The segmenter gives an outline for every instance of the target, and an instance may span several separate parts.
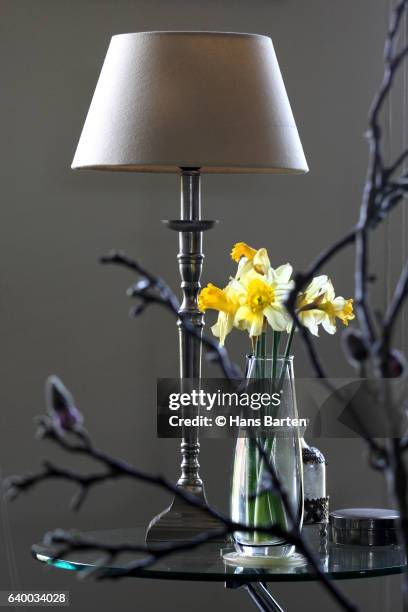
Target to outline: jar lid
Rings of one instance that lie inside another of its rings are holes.
[[[379,546],[397,544],[397,531],[399,516],[398,511],[391,509],[363,508],[339,509],[330,513],[329,521],[332,541],[339,544],[345,544]]]
[[[318,448],[307,446],[302,447],[302,457],[303,463],[320,464],[327,464],[326,460],[322,452]]]

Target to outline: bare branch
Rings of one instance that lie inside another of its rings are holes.
[[[141,280],[132,286],[128,291],[129,297],[135,297],[141,300],[142,308],[139,305],[131,311],[132,316],[136,316],[142,313],[149,304],[157,304],[167,309],[170,313],[181,321],[187,333],[201,342],[207,353],[207,359],[219,365],[226,378],[231,379],[236,379],[241,378],[242,374],[238,366],[232,363],[226,350],[218,341],[201,333],[196,326],[191,323],[188,318],[179,313],[180,305],[176,297],[170,288],[161,278],[154,275],[141,266],[136,260],[130,258],[120,251],[112,251],[111,253],[101,258],[100,262],[106,264],[111,263],[126,267],[141,276]]]

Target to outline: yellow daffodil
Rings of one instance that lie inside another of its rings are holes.
[[[265,274],[261,274],[252,269],[238,279],[234,279],[231,284],[239,298],[240,305],[235,314],[234,325],[239,328],[248,330],[250,337],[260,336],[267,322],[275,331],[282,331],[286,329],[289,321],[289,315],[284,305],[285,300],[292,286],[290,279],[292,268],[288,263],[275,270],[271,268]]]
[[[204,313],[207,309],[211,309],[219,311],[218,319],[215,325],[211,329],[213,334],[220,339],[220,344],[224,346],[225,338],[229,334],[233,327],[235,314],[239,306],[238,294],[234,290],[230,284],[223,289],[217,287],[210,283],[206,287],[202,289],[198,297],[198,305],[200,310]]]

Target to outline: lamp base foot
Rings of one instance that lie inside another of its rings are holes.
[[[170,506],[152,519],[147,529],[146,536],[146,542],[179,541],[187,541],[200,534],[214,530],[215,531],[220,529],[222,525],[218,520],[210,516],[202,510],[190,505],[179,497],[175,497]],[[186,491],[195,495],[206,502],[205,492],[202,486],[185,487]],[[216,537],[213,541],[225,542],[229,541],[229,535]]]

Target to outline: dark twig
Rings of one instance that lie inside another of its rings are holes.
[[[190,335],[198,339],[206,349],[208,360],[219,365],[227,379],[239,379],[242,375],[239,368],[229,360],[229,356],[225,348],[220,346],[219,342],[212,338],[201,334],[195,325],[186,317],[179,313],[180,305],[175,295],[163,280],[148,271],[137,261],[128,257],[122,252],[115,250],[105,256],[101,257],[100,262],[106,264],[114,264],[122,266],[138,274],[142,278],[127,290],[128,297],[139,298],[139,304],[130,311],[131,316],[137,316],[142,313],[149,304],[157,304],[164,307],[174,316],[182,321],[183,326]]]
[[[408,261],[401,273],[394,295],[385,315],[383,323],[383,334],[387,342],[391,340],[391,333],[395,325],[398,316],[404,304],[408,294]]]

